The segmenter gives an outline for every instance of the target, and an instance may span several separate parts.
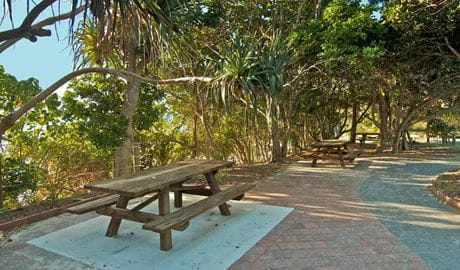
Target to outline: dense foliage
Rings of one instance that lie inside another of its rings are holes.
[[[3,189],[8,207],[35,200],[49,199],[53,200],[79,193],[84,183],[188,158],[232,159],[241,163],[278,162],[308,146],[314,140],[348,137],[354,142],[357,132],[366,130],[380,133],[377,152],[389,147],[394,153],[404,149],[408,141],[421,140],[410,133],[414,127],[426,126],[426,135],[441,135],[444,143],[458,134],[460,103],[460,7],[459,1],[391,0],[366,2],[357,0],[281,1],[264,0],[250,1],[205,0],[177,1],[170,6],[166,0],[156,7],[157,13],[147,16],[142,8],[147,2],[136,5],[127,3],[131,16],[124,18],[109,8],[101,10],[106,16],[88,17],[75,34],[74,45],[78,65],[119,68],[155,79],[188,76],[208,76],[215,79],[210,83],[178,84],[161,86],[140,83],[133,79],[123,80],[107,75],[85,75],[71,81],[64,93],[53,95],[38,105],[4,134],[2,160]],[[42,90],[35,79],[19,81],[0,68],[0,115],[4,116],[16,110]]]

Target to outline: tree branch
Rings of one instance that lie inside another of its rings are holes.
[[[5,31],[0,32],[0,42],[12,39],[19,38],[23,38],[30,35],[31,26],[41,13],[58,0],[43,0],[34,7],[28,14],[24,19],[21,25],[17,28]]]
[[[206,82],[211,82],[214,78],[206,77],[184,77],[172,79],[160,80],[150,79],[128,71],[97,67],[92,67],[90,68],[86,68],[74,71],[64,76],[46,89],[35,96],[23,104],[20,108],[5,116],[0,122],[0,135],[4,134],[8,129],[14,126],[15,122],[35,106],[35,105],[44,100],[57,90],[60,87],[70,80],[81,75],[91,73],[98,73],[109,74],[126,79],[134,79],[143,82],[159,85],[179,84],[183,83]]]
[[[455,112],[460,112],[460,105],[456,105],[458,106],[449,107],[451,108],[446,108],[430,114],[424,117],[419,119],[418,121],[425,120],[435,119],[436,118],[445,114]]]
[[[445,42],[447,46],[456,57],[460,59],[460,53],[452,47],[447,38],[448,37],[444,37]]]
[[[85,8],[83,5],[75,10],[75,15],[71,12],[66,13],[58,16],[50,17],[39,22],[35,24],[30,27],[31,31],[36,30],[38,30],[46,26],[48,26],[60,21],[68,19],[77,14],[81,13]],[[0,53],[1,53],[16,43],[24,37],[17,37],[19,38],[15,38],[7,40],[1,43],[0,44]]]

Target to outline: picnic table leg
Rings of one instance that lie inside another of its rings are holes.
[[[174,207],[179,208],[181,208],[183,206],[182,193],[181,191],[174,191]],[[184,183],[181,183],[177,184],[177,187],[181,187],[183,184]]]
[[[345,165],[343,157],[343,152],[341,148],[338,148],[338,151],[340,163],[342,168],[345,168]]]
[[[363,134],[361,139],[360,144],[362,147],[365,143],[365,142],[367,135],[365,134]]]
[[[317,161],[317,157],[315,156],[314,155],[313,160],[311,166],[312,167],[316,167]]]
[[[319,154],[318,152],[314,152],[312,156],[313,156],[313,160],[311,166],[312,167],[316,167],[317,163],[318,156]]]
[[[209,186],[213,195],[221,191],[215,179],[215,174],[218,172],[216,171],[214,172],[213,172],[205,174],[206,179]],[[227,216],[231,214],[231,213],[227,204],[226,203],[219,205],[219,207],[220,211],[223,216]]]
[[[169,189],[164,189],[159,192],[159,215],[162,216],[168,215],[170,212],[170,204],[169,193]],[[171,229],[170,229],[160,232],[160,249],[164,251],[169,251],[172,247],[172,234]]]
[[[112,237],[117,235],[122,219],[118,218],[112,217],[106,232],[106,236],[108,237]],[[120,196],[120,197],[117,202],[116,207],[125,209],[127,206],[130,199],[130,197],[124,196]]]

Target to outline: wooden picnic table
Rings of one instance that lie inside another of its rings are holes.
[[[340,140],[322,140],[324,141],[319,141],[312,144],[313,149],[313,153],[312,155],[313,159],[312,163],[312,167],[315,167],[318,159],[333,160],[339,160],[342,167],[344,168],[345,166],[344,160],[347,160],[351,162],[359,155],[359,151],[350,151],[347,145],[350,141]]]
[[[188,160],[171,164],[163,167],[146,170],[134,175],[116,178],[93,184],[85,185],[85,188],[95,191],[105,192],[110,195],[100,199],[73,207],[67,210],[72,213],[79,214],[95,211],[99,214],[112,217],[106,232],[106,236],[111,237],[117,235],[122,220],[124,219],[142,223],[144,229],[160,233],[160,249],[166,251],[172,248],[172,229],[182,231],[187,228],[192,218],[218,205],[221,214],[226,216],[231,214],[226,201],[234,199],[242,199],[244,192],[254,187],[252,183],[241,183],[222,191],[215,179],[215,175],[220,169],[232,166],[235,162],[225,161],[203,160]],[[182,195],[185,193],[200,195],[208,197],[185,207],[182,204]],[[205,175],[208,188],[204,185],[186,185],[186,182],[199,175]],[[153,195],[131,209],[126,208],[130,200],[142,197],[148,194]],[[139,211],[158,199],[158,214]],[[174,192],[174,206],[181,209],[171,213],[170,200],[170,192]]]
[[[369,132],[358,132],[360,133],[356,133],[356,134],[361,136],[360,140],[359,138],[360,144],[361,146],[364,145],[366,140],[368,136],[377,136],[377,139],[380,134],[381,133]]]

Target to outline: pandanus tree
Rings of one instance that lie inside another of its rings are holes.
[[[126,29],[136,29],[136,22],[153,22],[147,27],[164,22],[169,22],[168,11],[178,7],[187,0],[130,1],[116,0],[111,1],[103,0],[87,0],[81,1],[75,0],[71,1],[71,9],[70,13],[47,19],[41,22],[34,23],[43,12],[52,8],[53,4],[62,2],[59,0],[42,0],[29,10],[19,27],[0,32],[0,48],[6,49],[22,38],[26,38],[33,42],[37,41],[37,37],[51,35],[50,31],[42,28],[60,20],[70,19],[70,33],[77,14],[83,12],[83,21],[93,19],[97,24],[107,25],[109,21],[113,23],[108,29],[99,28],[103,36],[109,40],[118,36]],[[135,42],[141,40],[140,31],[134,31],[132,38],[123,41],[123,44],[118,44],[124,51],[123,60],[131,70],[123,70],[110,67],[91,67],[78,69],[64,76],[48,87],[30,99],[22,103],[0,118],[0,138],[22,117],[38,104],[46,99],[60,87],[70,80],[81,75],[89,73],[103,73],[123,78],[128,81],[129,89],[135,89],[140,81],[155,84],[173,84],[200,81],[209,82],[212,78],[200,77],[186,77],[162,80],[154,79],[142,76],[135,71],[139,69],[137,55],[139,51]],[[131,96],[127,98],[126,114],[129,115],[136,102],[136,91],[130,91]],[[3,6],[8,8],[3,14],[9,14],[11,22],[13,17],[13,0],[3,0]],[[159,36],[155,36],[150,40],[152,44],[142,44],[149,48],[158,48],[157,44],[161,44],[161,40],[155,39]],[[111,27],[117,25],[116,18],[118,18],[119,24],[125,26],[124,30]],[[3,198],[0,191],[0,208],[2,207]],[[35,2],[27,1],[28,8]],[[0,190],[2,189],[2,181],[0,173]]]
[[[148,64],[156,65],[155,59],[160,57],[161,46],[163,45],[164,37],[160,32],[171,24],[171,18],[163,16],[161,20],[145,15],[142,10],[134,11],[136,7],[134,3],[129,6],[131,10],[130,16],[122,20],[123,14],[118,13],[114,10],[109,10],[106,16],[101,20],[88,21],[82,28],[81,32],[77,33],[76,46],[76,52],[81,56],[81,60],[82,65],[88,65],[104,67],[111,67],[120,68],[136,74],[141,74],[146,72],[146,68]],[[133,118],[137,107],[139,96],[140,82],[130,77],[126,82],[124,93],[124,100],[121,111],[122,116],[125,118],[127,124],[123,142],[114,153],[114,176],[126,175],[132,172],[130,167],[132,153],[133,137]],[[162,14],[171,14],[171,10],[165,5]]]
[[[261,114],[265,119],[271,143],[271,162],[282,162],[282,154],[280,141],[280,127],[283,121],[282,114],[282,106],[284,99],[284,79],[285,73],[290,62],[290,55],[286,45],[278,36],[269,39],[265,38],[260,40],[255,38],[247,39],[236,37],[233,41],[231,46],[224,47],[221,53],[222,59],[220,60],[221,72],[215,81],[221,86],[218,89],[220,98],[225,106],[229,104],[232,99],[243,103],[247,109],[251,109],[256,113],[253,115]]]

